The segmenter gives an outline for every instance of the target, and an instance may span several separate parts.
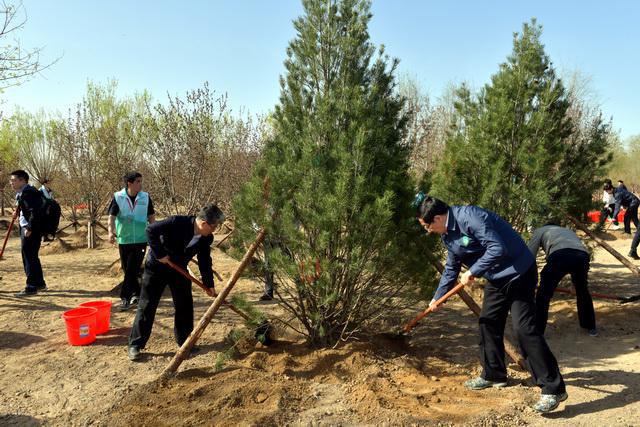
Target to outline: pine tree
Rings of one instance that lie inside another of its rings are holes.
[[[331,345],[360,329],[363,324],[383,314],[401,293],[420,284],[426,289],[433,284],[434,271],[426,266],[420,251],[432,244],[416,226],[414,213],[410,205],[414,191],[408,172],[409,144],[401,142],[406,124],[402,98],[397,95],[394,73],[398,62],[385,56],[382,48],[377,52],[369,40],[370,2],[362,0],[303,0],[305,14],[294,22],[297,35],[287,49],[286,74],[281,80],[281,96],[272,118],[274,136],[268,142],[253,179],[244,189],[234,205],[240,240],[252,241],[255,225],[266,226],[269,235],[267,245],[269,267],[275,274],[280,301],[299,321],[300,329],[314,345]],[[263,203],[262,182],[263,176],[269,176],[271,182],[268,203]]]
[[[512,53],[476,97],[464,84],[457,92],[455,127],[446,144],[444,157],[434,177],[434,193],[450,203],[476,204],[497,212],[521,230],[550,216],[561,217],[567,212],[575,213],[586,210],[591,205],[591,194],[601,181],[608,158],[606,152],[610,127],[599,118],[583,127],[571,113],[571,100],[562,82],[557,76],[541,41],[542,27],[534,19],[523,25],[522,32],[514,34]]]

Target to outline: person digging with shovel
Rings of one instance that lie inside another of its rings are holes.
[[[576,293],[578,318],[580,326],[592,337],[598,336],[594,309],[591,295],[588,288],[588,272],[590,268],[590,259],[589,252],[575,232],[567,228],[562,227],[550,221],[542,227],[535,229],[527,246],[535,257],[542,246],[546,257],[546,264],[540,274],[540,283],[536,295],[536,321],[539,332],[544,335],[546,327],[550,302],[557,287],[563,277],[570,274]]]
[[[161,221],[151,224],[146,228],[150,248],[145,264],[142,281],[140,298],[128,343],[128,356],[130,360],[137,361],[150,336],[157,308],[164,289],[168,285],[171,291],[175,310],[174,325],[174,334],[178,347],[182,345],[193,329],[193,300],[190,281],[169,266],[171,261],[185,271],[190,259],[197,255],[199,270],[208,295],[213,297],[215,293],[212,261],[210,253],[214,230],[224,221],[224,214],[216,205],[212,204],[202,209],[197,216],[173,216]]]
[[[536,328],[535,315],[535,290],[537,283],[537,268],[534,257],[523,240],[508,223],[496,214],[476,206],[449,206],[441,200],[420,193],[416,196],[417,218],[426,232],[439,234],[448,252],[445,268],[434,296],[430,304],[434,311],[438,308],[435,302],[455,285],[463,264],[469,268],[458,280],[463,285],[469,285],[478,277],[484,277],[488,282],[484,289],[483,306],[479,317],[480,337],[480,356],[483,369],[481,376],[464,382],[467,389],[480,390],[491,387],[503,387],[507,385],[507,374],[505,361],[504,332],[507,316],[511,312],[514,331],[519,342],[520,349],[535,383],[543,391],[540,399],[532,408],[538,412],[546,413],[556,409],[568,396],[556,360],[544,338]]]

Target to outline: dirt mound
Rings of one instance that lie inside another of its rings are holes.
[[[40,253],[42,255],[57,254],[66,253],[76,249],[71,245],[64,240],[60,238],[56,238],[54,241],[43,244],[41,248]]]
[[[268,348],[258,344],[248,353],[242,354],[217,373],[214,368],[186,370],[170,381],[148,384],[137,389],[110,411],[109,419],[119,419],[116,425],[141,425],[142,421],[149,425],[203,424],[230,425],[279,425],[287,423],[308,424],[320,420],[327,424],[389,423],[394,424],[408,424],[429,421],[462,421],[485,410],[486,397],[466,390],[460,384],[468,374],[468,370],[453,366],[439,359],[389,353],[389,349],[377,348],[369,343],[350,343],[338,349],[311,350],[302,343],[280,342]],[[508,409],[510,397],[504,394],[494,396],[493,404]],[[465,417],[457,417],[462,412]]]

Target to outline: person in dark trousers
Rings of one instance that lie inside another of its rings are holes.
[[[155,213],[152,201],[148,194],[142,191],[142,175],[137,172],[128,172],[123,178],[125,187],[114,194],[108,209],[109,216],[108,221],[108,233],[109,241],[113,244],[117,239],[122,269],[124,273],[124,279],[120,293],[120,311],[125,311],[138,302],[140,292],[140,285],[138,281],[141,266],[145,255],[147,243],[146,226],[155,222]]]
[[[624,233],[631,234],[630,224],[633,222],[636,228],[636,232],[632,241],[631,248],[628,256],[634,259],[639,259],[637,252],[638,243],[640,243],[640,235],[638,231],[638,226],[639,222],[638,217],[638,208],[640,205],[640,199],[632,193],[620,187],[614,189],[612,185],[605,184],[604,188],[609,194],[613,194],[615,199],[615,208],[613,214],[614,218],[616,218],[621,208],[625,206],[626,210],[624,216]]]
[[[212,262],[210,253],[214,229],[224,221],[224,213],[215,205],[208,205],[199,212],[197,216],[173,216],[149,225],[147,229],[150,250],[145,264],[140,299],[128,343],[128,357],[133,361],[140,359],[140,352],[146,345],[151,333],[156,311],[162,294],[166,286],[170,288],[175,309],[174,326],[174,334],[178,347],[182,345],[193,329],[193,304],[191,282],[167,265],[169,260],[186,270],[189,260],[197,254],[198,264],[203,283],[208,289],[208,296],[215,296]]]
[[[611,194],[604,190],[603,191],[603,196],[602,200],[604,204],[603,208],[600,213],[600,217],[599,224],[602,227],[607,218],[611,216],[615,209],[615,197]],[[618,230],[619,228],[618,222],[617,218],[612,218],[613,230]],[[612,182],[609,178],[604,181],[605,187],[607,184],[612,185]]]
[[[542,413],[549,412],[557,408],[560,402],[567,399],[566,389],[555,358],[542,335],[537,331],[535,320],[535,290],[537,283],[537,267],[533,256],[522,239],[507,222],[496,214],[476,206],[449,206],[441,200],[420,194],[416,197],[417,216],[420,223],[427,232],[439,234],[448,251],[447,261],[437,289],[429,307],[437,311],[436,301],[454,286],[463,265],[468,266],[468,270],[458,280],[464,285],[469,285],[477,277],[484,277],[488,282],[485,287],[483,304],[479,319],[480,335],[480,356],[483,369],[481,376],[465,381],[465,386],[473,391],[491,387],[503,387],[507,385],[504,343],[504,332],[507,316],[511,312],[514,332],[535,384],[542,389],[542,395],[532,409]]]
[[[19,221],[21,244],[21,252],[26,279],[26,288],[14,296],[21,297],[36,295],[40,291],[46,290],[47,286],[44,278],[41,263],[39,259],[39,251],[43,234],[41,228],[44,217],[45,202],[42,194],[34,187],[28,184],[29,176],[24,170],[14,170],[10,176],[10,185],[16,192],[17,205],[20,212]]]
[[[588,289],[588,273],[590,266],[590,257],[587,249],[579,238],[572,230],[553,224],[548,224],[535,230],[528,244],[529,249],[535,258],[541,246],[546,256],[546,263],[540,274],[540,283],[536,295],[536,322],[538,330],[543,335],[545,331],[548,317],[548,312],[551,299],[558,284],[565,275],[570,274],[576,292],[578,316],[580,327],[586,330],[590,336],[598,336],[592,299]]]

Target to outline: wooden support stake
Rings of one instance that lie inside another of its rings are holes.
[[[221,292],[215,299],[200,320],[190,335],[161,374],[161,378],[167,378],[175,374],[180,365],[189,354],[191,350],[225,300],[239,278],[243,271],[249,263],[257,249],[265,237],[265,230],[261,229],[256,238],[243,257],[238,267]]]
[[[216,243],[215,247],[219,247],[222,243],[230,237],[234,230],[233,228],[226,236]]]
[[[503,342],[504,340],[505,351],[507,355],[523,369],[527,369],[525,361],[516,348],[505,336]],[[457,293],[463,301],[474,314],[479,317],[481,312],[481,308],[475,301],[472,296],[463,289],[462,289]],[[429,252],[428,256],[436,269],[442,274],[444,270],[444,266],[442,264],[433,254]]]
[[[584,232],[598,244],[606,250],[617,259],[624,265],[632,272],[636,275],[640,277],[640,269],[636,266],[630,261],[608,244],[597,236],[583,224],[579,221],[575,217],[568,215],[568,219],[579,229]]]
[[[2,259],[6,246],[7,243],[14,225],[15,221],[19,214],[19,208],[16,208],[12,216],[12,218],[5,237],[0,254],[0,259]]]

